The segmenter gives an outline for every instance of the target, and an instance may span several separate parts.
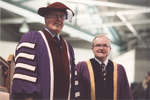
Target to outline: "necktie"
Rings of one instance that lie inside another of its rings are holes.
[[[55,36],[54,39],[56,40],[59,51],[62,47],[61,46],[61,40],[57,37],[59,36]]]
[[[55,35],[54,38],[56,41],[57,42],[61,41],[59,40],[57,35]]]
[[[104,80],[106,80],[106,73],[107,75],[105,68],[105,64],[103,62],[101,65],[102,71],[102,75]]]

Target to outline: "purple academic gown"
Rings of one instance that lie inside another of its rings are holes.
[[[96,96],[95,89],[95,81],[94,82],[90,80],[94,80],[96,79],[92,79],[92,77],[94,78],[93,68],[91,68],[95,66],[92,66],[91,61],[91,60],[88,61],[83,61],[78,63],[75,69],[76,75],[76,81],[78,81],[78,99],[81,100],[97,100],[95,94]],[[131,90],[130,90],[127,77],[126,74],[126,73],[122,65],[118,64],[116,64],[115,69],[113,63],[110,59],[109,62],[109,64],[110,62],[112,66],[110,67],[113,67],[113,93],[112,91],[113,96],[111,97],[112,99],[110,100],[132,100]],[[89,62],[88,64],[89,61],[91,66],[89,66]],[[93,69],[92,70],[92,71],[89,70]],[[94,90],[94,92],[91,91]],[[104,91],[106,90],[101,90]],[[97,94],[99,95],[98,92]],[[100,83],[99,85],[101,85]],[[91,73],[93,74],[90,74]],[[116,73],[118,74],[115,74]],[[114,81],[115,80],[117,81]]]
[[[16,48],[15,61],[16,65],[15,68],[15,72],[13,77],[13,81],[11,93],[11,99],[16,95],[25,96],[26,94],[29,96],[31,95],[37,97],[41,100],[53,100],[54,92],[54,74],[53,69],[54,71],[53,64],[53,63],[51,51],[45,36],[42,31],[37,31],[39,32],[30,32],[24,35],[23,36],[20,41]],[[65,41],[67,49],[68,56],[69,62],[70,80],[69,90],[68,95],[68,100],[73,97],[73,87],[72,82],[73,84],[74,60],[74,53],[73,49],[69,43]]]

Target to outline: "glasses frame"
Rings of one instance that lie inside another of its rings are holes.
[[[45,15],[45,18],[50,18],[59,19],[59,18],[63,20],[67,19],[67,18],[66,14],[62,15],[54,14],[49,14]]]
[[[105,48],[109,48],[111,46],[108,44],[95,44],[94,47],[98,47],[98,48],[102,47]]]

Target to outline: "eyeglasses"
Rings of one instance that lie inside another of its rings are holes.
[[[93,46],[96,47],[101,47],[106,48],[111,47],[107,44],[97,44]]]
[[[57,19],[55,18],[59,19],[59,18],[63,20],[66,19],[66,15],[61,15],[53,14],[49,14],[44,17],[49,18],[53,18]]]

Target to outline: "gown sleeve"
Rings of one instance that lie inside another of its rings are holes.
[[[13,81],[11,95],[12,100],[15,100],[29,98],[38,98],[40,90],[38,84],[38,69],[39,51],[38,38],[36,36],[37,32],[31,32],[24,35],[23,35],[16,48],[15,55],[15,71],[13,77]]]

